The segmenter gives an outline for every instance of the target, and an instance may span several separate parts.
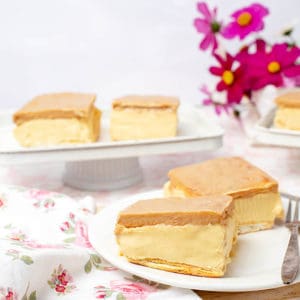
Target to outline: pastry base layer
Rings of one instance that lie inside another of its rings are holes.
[[[274,122],[275,127],[284,129],[295,130],[300,130],[300,108],[299,108],[279,107],[276,112]]]
[[[234,199],[235,211],[235,215],[238,226],[238,233],[244,233],[251,232],[265,229],[272,228],[274,224],[275,218],[283,218],[283,209],[279,193],[273,192],[268,192],[264,193],[260,193],[251,196]],[[177,188],[172,188],[170,182],[167,182],[164,187],[164,195],[167,197],[173,196],[176,197],[190,197],[184,193],[184,191]]]
[[[170,137],[176,136],[177,128],[177,115],[176,111],[169,109],[134,108],[124,108],[120,109],[113,109],[110,122],[110,135],[112,140],[133,140],[146,139]]]
[[[200,276],[217,277],[223,276],[226,270],[226,266],[230,261],[230,255],[232,247],[236,240],[236,228],[234,218],[229,218],[226,225],[215,224],[199,225],[193,225],[189,224],[182,226],[176,226],[160,224],[159,225],[128,228],[118,224],[116,228],[116,234],[118,243],[120,247],[120,251],[129,261],[154,268],[175,272]]]
[[[61,144],[84,143],[93,142],[98,139],[100,132],[100,118],[101,114],[98,109],[94,109],[91,117],[87,120],[74,118],[40,119],[35,119],[27,121],[17,126],[14,131],[15,137],[22,146],[27,147],[45,146]]]

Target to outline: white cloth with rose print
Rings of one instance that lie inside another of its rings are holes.
[[[165,286],[144,280],[118,270],[101,259],[93,249],[88,239],[86,221],[94,212],[94,203],[90,197],[78,202],[62,194],[15,186],[2,185],[0,189],[0,262],[1,269],[0,276],[0,299],[11,300],[57,299],[75,299],[115,299],[119,300],[168,299],[183,299],[187,300],[200,299],[191,291]]]

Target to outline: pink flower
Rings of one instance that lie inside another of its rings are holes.
[[[216,113],[218,115],[220,115],[222,112],[223,109],[226,113],[228,113],[228,109],[229,107],[227,103],[221,103],[214,101],[212,93],[208,90],[207,85],[206,87],[205,85],[201,87],[200,91],[207,96],[205,97],[207,98],[203,99],[202,104],[206,106],[211,105],[213,105]]]
[[[72,220],[76,219],[75,218],[75,217],[74,213],[70,212],[69,214],[69,218]]]
[[[60,282],[63,286],[66,286],[68,284],[68,280],[66,280],[66,272],[64,271],[59,275],[57,276],[59,277],[57,277]]]
[[[17,300],[18,297],[17,296],[15,291],[13,291],[13,289],[9,287],[5,288],[4,287],[0,287],[0,299],[3,300]]]
[[[74,243],[77,245],[88,248],[92,248],[92,246],[90,242],[89,241],[88,236],[87,225],[81,221],[77,221],[79,222],[76,222],[75,229],[76,239]]]
[[[1,208],[4,204],[4,202],[1,198],[0,200],[0,206]]]
[[[60,227],[61,231],[65,232],[66,231],[70,229],[70,223],[67,221],[65,221],[65,223],[64,221]]]
[[[107,290],[104,286],[100,285],[95,287],[96,291],[96,298],[99,299],[105,299]]]
[[[200,2],[196,5],[198,10],[203,16],[203,18],[196,18],[194,21],[194,25],[197,31],[200,33],[204,34],[204,37],[199,46],[201,49],[205,50],[209,48],[211,46],[214,51],[217,47],[217,41],[216,36],[219,32],[221,28],[221,23],[216,20],[217,9],[215,7],[214,9],[210,11],[206,3],[204,2]]]
[[[53,273],[51,275],[51,279],[47,281],[49,286],[53,289],[59,294],[64,294],[69,293],[74,289],[76,288],[75,284],[71,284],[73,283],[73,279],[66,269],[64,269],[62,265],[59,265],[57,269],[54,269]]]
[[[66,288],[65,286],[61,285],[56,285],[55,290],[56,292],[60,293],[64,293]]]
[[[115,280],[117,281],[112,281],[111,280],[110,285],[113,290],[121,292],[124,296],[125,296],[126,300],[143,300],[147,298],[149,294],[155,292],[156,290],[155,288],[145,284],[136,282],[135,283],[127,281],[121,281]]]
[[[65,247],[63,245],[55,244],[42,244],[37,242],[33,240],[25,240],[24,242],[24,246],[31,248],[38,249],[61,249]]]
[[[218,61],[220,65],[218,66],[210,67],[210,71],[214,76],[219,76],[221,80],[217,83],[217,91],[227,91],[227,103],[229,106],[235,104],[239,104],[242,98],[247,87],[246,75],[244,68],[240,65],[234,68],[234,63],[237,63],[234,58],[230,54],[226,53],[226,57],[224,58],[216,54],[214,56]]]
[[[262,5],[258,3],[253,4],[236,11],[231,15],[234,20],[225,27],[222,31],[222,35],[226,38],[231,39],[237,36],[242,40],[251,32],[256,32],[261,31],[264,27],[263,18],[269,14],[269,10]]]
[[[18,232],[12,232],[9,237],[11,240],[20,241],[25,241],[23,240],[27,237],[26,236],[23,232],[19,230]]]
[[[300,66],[297,62],[297,60],[300,56],[300,49],[296,46],[289,47],[286,43],[276,44],[270,49],[268,49],[266,43],[260,40],[256,41],[257,49],[254,54],[244,54],[239,59],[242,64],[248,65],[248,75],[250,78],[251,89],[256,90],[260,89],[268,85],[273,85],[277,87],[280,87],[284,85],[284,77],[295,78],[300,75]]]

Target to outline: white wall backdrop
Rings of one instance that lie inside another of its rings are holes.
[[[0,109],[18,107],[35,95],[46,92],[67,91],[97,92],[98,96],[98,103],[108,105],[112,98],[129,93],[160,93],[180,96],[182,101],[196,103],[202,101],[198,89],[201,84],[210,80],[206,68],[211,62],[209,55],[198,51],[199,36],[192,27],[193,19],[197,16],[196,1],[191,0],[27,0],[0,0],[1,5],[0,14]],[[273,40],[282,28],[299,16],[300,8],[300,0],[265,0],[260,2],[266,4],[271,10],[271,15],[267,17],[267,36]],[[236,0],[209,0],[210,5],[218,5],[220,16],[226,16],[234,9],[256,1]],[[300,24],[297,24],[296,37],[300,37]]]

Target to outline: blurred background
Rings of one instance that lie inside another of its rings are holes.
[[[30,0],[1,0],[0,19],[0,34],[1,38],[0,57],[0,109],[17,108],[37,94],[62,91],[94,92],[98,94],[98,104],[102,107],[108,106],[112,98],[129,93],[143,93],[177,95],[183,102],[201,103],[202,97],[199,91],[201,84],[209,80],[207,68],[212,59],[208,52],[199,52],[198,47],[200,38],[193,26],[193,19],[199,15],[196,9],[197,1],[187,0],[56,0],[49,1]],[[300,0],[261,0],[260,3],[267,5],[272,13],[266,18],[265,36],[271,40],[277,39],[283,28],[295,22],[300,10]],[[243,0],[209,0],[209,6],[219,6],[219,15],[223,18],[239,7],[256,2]],[[295,38],[300,37],[300,22],[296,24]]]

